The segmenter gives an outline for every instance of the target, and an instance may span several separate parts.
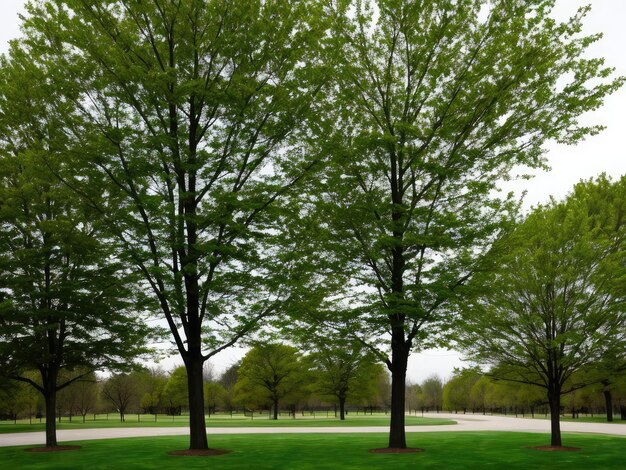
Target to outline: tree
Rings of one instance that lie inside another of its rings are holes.
[[[20,416],[26,414],[32,425],[32,418],[40,403],[40,396],[35,389],[25,382],[6,381],[0,385],[0,419],[12,419],[15,423]],[[24,374],[33,380],[37,380],[37,375],[36,371],[31,371]]]
[[[475,277],[475,284],[468,288],[463,329],[467,331],[464,345],[478,361],[500,365],[490,373],[500,378],[541,387],[545,390],[551,413],[551,446],[561,446],[560,422],[561,396],[586,385],[592,375],[585,372],[604,357],[624,358],[626,353],[624,294],[626,245],[626,177],[614,183],[601,176],[594,182],[579,183],[565,201],[538,207],[509,234],[495,244],[493,250],[495,270]]]
[[[44,396],[46,411],[46,446],[57,446],[56,425],[57,392],[95,370],[122,367],[145,350],[145,344],[152,337],[139,312],[142,308],[133,292],[134,277],[115,259],[115,252],[97,216],[76,195],[53,176],[48,168],[59,169],[69,159],[68,140],[58,122],[48,116],[48,100],[59,98],[54,85],[47,84],[45,72],[34,65],[36,58],[14,44],[9,58],[1,59],[0,83],[0,292],[0,375],[30,384]],[[81,372],[61,378],[60,370]],[[35,380],[27,373],[36,370],[41,380]]]
[[[370,398],[376,394],[376,382],[380,373],[380,365],[372,354],[359,343],[328,338],[324,340],[320,338],[316,345],[316,349],[307,356],[311,370],[315,377],[315,389],[324,396],[330,396],[337,400],[339,406],[340,420],[345,420],[345,406],[347,400],[359,401]]]
[[[470,279],[479,259],[513,211],[511,199],[497,195],[498,182],[508,177],[513,166],[542,167],[543,143],[547,140],[574,143],[600,128],[579,126],[577,116],[600,105],[604,96],[621,86],[622,79],[612,80],[601,59],[582,58],[583,51],[600,36],[578,37],[585,8],[567,23],[558,23],[549,15],[553,1],[474,0],[458,2],[399,0],[357,0],[337,2],[334,35],[338,49],[337,84],[328,118],[335,126],[327,141],[333,144],[332,158],[313,188],[301,195],[303,200],[295,216],[317,238],[307,247],[313,258],[336,264],[330,276],[343,277],[340,290],[333,290],[326,296],[327,323],[352,324],[354,336],[368,343],[392,373],[392,391],[389,448],[406,448],[404,425],[405,384],[408,356],[414,347],[420,349],[445,340],[452,300],[459,287]],[[388,349],[381,350],[381,337],[386,339]]]
[[[275,343],[257,343],[244,357],[238,371],[238,379],[236,387],[241,401],[260,404],[270,402],[273,408],[273,419],[277,421],[280,401],[292,399],[302,394],[307,382],[305,378],[307,372],[297,349],[291,346]]]
[[[443,404],[443,386],[442,379],[436,375],[431,375],[420,384],[421,392],[421,400],[422,405],[429,409],[434,409],[435,411],[439,411]]]
[[[59,392],[57,398],[57,407],[59,411],[65,410],[69,415],[70,423],[74,414],[78,414],[82,417],[84,423],[88,413],[96,408],[98,397],[98,387],[96,375],[93,371],[86,369],[71,371],[62,371],[61,376],[65,380],[75,376],[81,376],[81,378]],[[66,378],[64,377],[70,375]]]
[[[293,150],[314,124],[315,97],[328,80],[318,56],[324,33],[320,2],[279,0],[243,2],[224,0],[196,0],[172,2],[57,0],[51,6],[31,5],[25,31],[31,45],[46,56],[40,59],[54,85],[66,91],[67,108],[51,102],[49,111],[63,116],[65,132],[72,136],[84,174],[75,178],[58,172],[62,180],[91,203],[123,247],[123,258],[142,274],[146,288],[158,302],[187,371],[191,449],[207,449],[202,373],[203,363],[256,328],[259,321],[274,312],[289,296],[288,283],[284,282],[290,267],[271,246],[274,203],[295,187],[320,157]],[[89,186],[100,187],[106,201],[93,200],[87,190]]]
[[[219,379],[219,384],[223,387],[224,391],[223,397],[222,397],[224,406],[228,411],[232,412],[235,407],[235,395],[236,391],[235,388],[238,378],[238,370],[241,364],[240,362],[235,362],[223,372]]]
[[[465,369],[458,369],[454,368],[453,377],[443,386],[442,405],[445,409],[457,411],[461,408],[464,413],[470,408],[474,409],[474,403],[472,399],[471,392],[474,386],[482,376],[481,372],[475,368]]]
[[[121,422],[125,422],[125,415],[129,408],[134,406],[138,408],[140,391],[139,390],[139,381],[136,373],[122,373],[113,375],[103,382],[101,392],[103,397],[112,404],[119,413]]]
[[[187,373],[186,367],[182,366],[174,369],[167,381],[163,390],[162,399],[167,406],[169,415],[181,414],[181,408],[189,406],[189,399]]]
[[[155,420],[159,409],[163,403],[163,393],[167,382],[167,378],[161,369],[150,369],[146,374],[145,372],[143,379],[145,392],[141,399],[140,405],[146,413],[150,413],[155,415]]]
[[[475,403],[478,408],[482,410],[483,414],[486,414],[486,410],[488,402],[487,397],[491,384],[491,380],[487,377],[483,375],[475,382],[470,391],[470,398],[473,403]]]
[[[204,391],[205,401],[207,404],[208,413],[210,418],[211,411],[215,412],[217,406],[223,402],[226,391],[220,383],[216,382],[204,382]]]

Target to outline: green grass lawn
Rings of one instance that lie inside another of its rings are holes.
[[[325,412],[313,415],[297,416],[295,420],[284,415],[277,420],[270,420],[267,415],[257,415],[253,419],[239,415],[230,416],[216,415],[206,419],[207,427],[291,427],[342,426],[388,426],[390,417],[384,414],[364,415],[351,414],[343,421],[333,417],[332,412],[327,418]],[[73,418],[71,424],[66,417],[57,425],[57,429],[76,429],[122,427],[155,427],[188,426],[189,422],[188,416],[169,417],[162,415],[155,421],[153,415],[143,415],[139,418],[135,415],[127,415],[125,423],[120,422],[118,415],[110,414],[107,420],[105,415],[98,415],[96,420],[88,419],[83,423],[81,418]],[[35,419],[31,425],[27,420],[21,420],[16,423],[9,421],[0,422],[0,434],[6,433],[43,431],[46,423],[40,423]],[[406,416],[406,425],[435,425],[456,424],[454,420],[425,417]]]
[[[484,469],[618,469],[624,468],[626,458],[626,440],[620,437],[574,434],[564,434],[564,445],[582,447],[579,452],[540,452],[527,447],[549,443],[549,435],[525,433],[470,432],[408,433],[408,446],[425,448],[425,452],[413,454],[370,454],[368,449],[386,446],[386,434],[290,434],[210,436],[210,447],[230,449],[233,453],[212,457],[168,456],[167,451],[183,449],[187,446],[187,437],[162,437],[119,439],[78,442],[84,447],[80,450],[55,453],[32,453],[24,451],[25,447],[0,448],[0,467],[8,469],[145,469],[160,468],[192,470],[197,468],[232,469],[296,469],[300,470],[347,469]]]

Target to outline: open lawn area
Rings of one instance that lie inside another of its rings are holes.
[[[207,427],[270,427],[275,426],[282,427],[351,426],[389,426],[390,416],[384,414],[362,415],[350,414],[344,422],[334,417],[331,412],[327,418],[325,412],[313,415],[306,412],[305,416],[297,415],[295,420],[283,414],[278,420],[269,420],[267,414],[254,416],[252,419],[241,414],[235,415],[214,415],[206,419]],[[71,423],[66,417],[57,426],[58,430],[69,429],[126,427],[148,427],[189,426],[189,417],[184,415],[175,417],[159,415],[156,422],[153,415],[138,415],[127,414],[125,422],[120,422],[119,415],[110,414],[107,419],[106,415],[98,415],[94,421],[92,414],[83,424],[81,417],[74,417]],[[0,421],[0,434],[20,432],[45,431],[45,419],[40,423],[35,419],[31,425],[28,420],[18,420],[16,425],[13,421]],[[406,425],[445,425],[456,424],[454,420],[429,417],[406,416]]]
[[[254,468],[258,469],[396,469],[433,468],[458,469],[489,468],[526,469],[622,469],[626,458],[626,440],[620,437],[576,434],[564,434],[564,445],[581,447],[578,452],[543,452],[528,448],[549,443],[549,436],[544,434],[497,432],[444,432],[432,433],[408,434],[408,446],[425,448],[424,452],[409,454],[371,454],[367,450],[386,446],[387,434],[309,434],[299,435],[285,434],[210,436],[210,446],[230,450],[228,454],[210,457],[170,456],[167,451],[187,448],[187,436],[117,439],[72,443],[84,446],[80,450],[51,453],[24,452],[25,447],[0,448],[0,467],[10,469],[98,469],[121,468],[144,469],[161,468],[176,469],[217,468],[221,470]]]

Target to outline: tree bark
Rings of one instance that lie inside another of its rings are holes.
[[[56,427],[56,382],[52,387],[46,390],[44,394],[46,410],[46,418],[45,433],[46,447],[52,447],[57,446]]]
[[[606,411],[607,421],[608,422],[613,422],[613,410],[612,395],[610,390],[606,390],[602,393],[604,394]]]
[[[345,420],[345,407],[346,397],[341,397],[340,395],[339,400],[339,406],[340,416],[340,420]]]
[[[392,329],[392,358],[390,370],[392,378],[391,391],[391,415],[389,439],[389,448],[406,448],[405,423],[406,374],[408,359],[408,349],[405,344],[403,327],[399,326]]]
[[[279,402],[278,398],[274,398],[273,403],[273,420],[278,420],[278,408]]]
[[[204,409],[203,378],[202,374],[203,370],[203,361],[200,354],[196,357],[188,357],[186,364],[189,400],[190,430],[190,449],[208,449],[208,444],[206,432],[206,425],[204,415]]]
[[[550,410],[551,424],[551,446],[562,446],[561,434],[560,425],[560,391],[554,390],[550,390],[548,393],[548,398]]]

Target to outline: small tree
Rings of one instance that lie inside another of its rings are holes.
[[[224,401],[224,395],[226,394],[226,390],[224,388],[220,383],[216,382],[205,382],[204,387],[205,403],[206,401],[209,417],[210,417],[212,410],[214,414],[219,404],[220,406]]]
[[[323,396],[330,396],[337,400],[339,406],[340,420],[345,420],[345,408],[347,400],[360,401],[370,399],[376,394],[376,387],[381,365],[375,361],[378,359],[359,343],[346,341],[328,339],[324,341],[320,339],[317,343],[317,348],[307,357],[310,364],[311,370],[315,377],[315,389]]]
[[[626,177],[613,184],[602,176],[597,181],[578,184],[566,201],[537,208],[512,232],[498,242],[493,249],[495,271],[476,278],[466,297],[464,325],[466,349],[477,361],[500,365],[490,373],[500,378],[541,387],[545,390],[551,413],[551,446],[561,446],[560,422],[561,396],[599,379],[586,372],[604,357],[624,358],[626,346],[626,312],[623,305],[626,275]]]
[[[181,414],[182,407],[188,407],[188,389],[187,372],[186,368],[181,366],[174,369],[168,379],[163,390],[162,399],[168,409],[168,414],[174,415]]]
[[[238,370],[241,364],[240,362],[236,362],[225,370],[219,378],[219,382],[224,390],[223,401],[224,407],[231,412],[235,409],[235,387],[238,377]]]
[[[103,397],[114,406],[120,415],[120,421],[124,423],[126,412],[134,405],[138,405],[139,397],[139,381],[136,374],[120,373],[122,374],[115,374],[103,382],[101,392]]]
[[[143,375],[143,384],[145,391],[141,399],[140,404],[145,413],[155,414],[155,420],[159,409],[162,405],[164,388],[165,388],[167,382],[167,378],[161,369],[151,369]]]
[[[468,408],[473,408],[473,401],[471,395],[471,391],[475,384],[481,377],[480,371],[476,369],[454,369],[453,376],[443,387],[442,403],[444,407],[450,410],[458,411],[460,408],[465,413]]]
[[[438,412],[441,408],[443,404],[443,383],[441,378],[436,375],[431,375],[420,384],[421,392],[421,402],[426,408],[433,409]]]
[[[301,360],[298,350],[290,346],[274,343],[257,343],[245,356],[238,371],[238,379],[236,387],[241,400],[258,403],[263,401],[271,403],[273,408],[273,419],[277,420],[279,407],[282,400],[291,399],[302,393],[307,383],[305,379],[307,371]]]

